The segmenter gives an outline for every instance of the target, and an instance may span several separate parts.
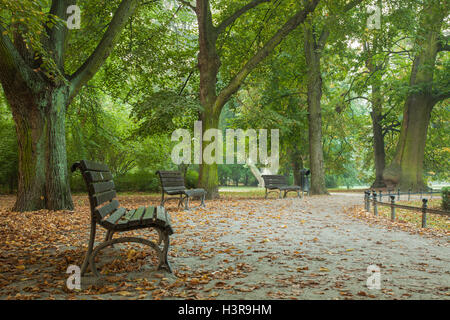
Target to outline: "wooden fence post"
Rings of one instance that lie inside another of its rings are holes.
[[[391,220],[394,221],[395,219],[395,196],[391,196]]]
[[[426,228],[427,226],[426,214],[427,210],[427,204],[428,200],[426,199],[422,199],[423,204],[422,209],[422,228]]]
[[[398,189],[397,196],[398,194],[397,200],[400,200],[400,190],[398,187]]]
[[[375,190],[373,193],[373,198],[374,214],[376,216],[378,216],[377,203],[377,195]]]

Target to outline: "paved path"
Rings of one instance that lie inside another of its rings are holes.
[[[244,208],[237,202],[217,206],[212,213],[206,214],[203,220],[216,226],[210,229],[209,224],[199,225],[202,220],[201,215],[193,215],[186,220],[201,228],[193,228],[190,242],[185,243],[188,251],[173,260],[176,266],[189,266],[193,270],[212,272],[243,262],[252,271],[244,273],[247,277],[234,280],[233,291],[220,293],[219,298],[234,299],[257,299],[280,298],[315,299],[359,298],[396,299],[448,299],[450,292],[450,251],[448,238],[429,238],[400,231],[394,231],[351,218],[343,212],[343,207],[361,203],[361,196],[336,196],[306,197],[304,201],[296,199],[246,202]],[[369,265],[380,265],[380,290],[369,290],[366,284],[369,276],[367,269]],[[231,245],[236,248],[227,253],[211,254],[207,260],[200,260],[189,252],[227,249]]]
[[[24,292],[25,285],[32,291],[38,287],[39,299],[45,299],[50,295],[56,298],[95,299],[137,299],[186,299],[336,299],[450,299],[450,250],[448,237],[433,238],[391,229],[356,219],[344,213],[343,208],[362,203],[361,195],[332,195],[283,199],[220,200],[207,202],[207,210],[197,209],[190,212],[171,212],[175,233],[171,238],[170,260],[175,274],[157,273],[147,259],[141,259],[139,270],[115,275],[108,284],[121,287],[110,291],[94,291],[70,292],[65,287],[67,263],[81,262],[83,251],[79,244],[87,244],[88,228],[83,225],[76,231],[80,242],[68,241],[69,249],[62,249],[48,257],[40,253],[40,265],[26,267],[30,272],[29,279],[25,282],[20,270],[15,272],[16,281],[0,289],[0,299],[5,299],[7,295]],[[380,268],[380,289],[368,289],[367,284],[367,267],[377,264]],[[112,254],[121,252],[121,260],[127,265],[128,250],[109,249],[101,255],[103,263]],[[133,206],[148,204],[148,198],[135,196]],[[13,287],[17,289],[12,293],[5,293]],[[89,282],[89,277],[83,277],[83,283]],[[137,231],[142,233],[148,235],[148,231]],[[4,273],[5,278],[12,276]]]

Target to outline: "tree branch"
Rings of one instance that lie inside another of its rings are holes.
[[[140,0],[122,0],[121,4],[114,15],[108,28],[103,37],[94,51],[91,55],[77,71],[70,77],[71,83],[70,95],[71,97],[75,96],[79,89],[91,79],[104,63],[110,54],[121,32],[125,26],[129,18],[134,12]]]
[[[52,51],[54,60],[61,73],[64,73],[64,55],[65,43],[67,32],[67,26],[60,24],[55,24],[51,29],[47,27],[46,28],[47,33],[49,37],[49,40],[47,44],[49,51]],[[77,0],[53,0],[51,5],[50,14],[56,16],[65,22],[67,19],[67,8],[71,5],[75,4]]]
[[[443,100],[448,99],[450,98],[450,91],[446,91],[448,92],[443,92],[439,94],[433,96],[433,105],[434,105]]]
[[[450,51],[450,45],[448,43],[450,36],[445,36],[447,37],[441,36],[441,40],[438,45],[438,52],[445,51]]]
[[[254,68],[274,50],[289,33],[302,23],[304,22],[309,13],[313,12],[320,1],[321,0],[312,0],[307,3],[305,8],[299,11],[284,24],[266,43],[263,47],[259,49],[256,53],[244,66],[229,83],[219,94],[216,100],[215,107],[215,112],[219,112],[228,99],[237,91],[245,79]]]
[[[253,1],[242,7],[236,11],[230,16],[223,20],[216,28],[217,34],[221,33],[230,25],[237,19],[242,15],[248,11],[265,2],[269,2],[272,0],[253,0]]]
[[[183,0],[176,0],[178,1],[184,5],[187,6],[195,12],[196,9],[195,6],[192,5],[189,1]]]
[[[0,81],[4,87],[8,87],[14,83],[23,82],[31,91],[36,93],[39,92],[43,85],[43,80],[38,73],[33,71],[33,70],[25,61],[17,50],[12,42],[6,33],[6,31],[0,24]]]

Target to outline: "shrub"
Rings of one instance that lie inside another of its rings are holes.
[[[442,208],[445,210],[450,210],[450,201],[449,197],[450,193],[450,187],[444,187],[442,190]]]
[[[192,188],[196,188],[198,181],[199,175],[197,171],[193,170],[188,170],[186,173],[186,186],[188,189]]]

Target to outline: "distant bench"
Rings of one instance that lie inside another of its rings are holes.
[[[206,207],[204,202],[206,194],[205,190],[200,188],[196,189],[188,189],[185,187],[184,180],[180,172],[174,171],[156,171],[159,176],[162,188],[161,206],[163,206],[166,201],[173,199],[179,200],[178,207],[180,207],[184,202],[184,209],[189,211],[189,200],[193,197],[200,197],[201,201],[200,206]],[[174,197],[164,198],[164,194],[173,195],[180,195],[180,197]]]
[[[279,198],[281,198],[281,193],[284,192],[284,196],[283,197],[285,198],[288,192],[292,191],[296,192],[298,197],[301,198],[300,192],[302,187],[294,185],[289,185],[287,181],[287,177],[282,175],[262,175],[263,181],[264,179],[265,191],[265,199],[267,199],[269,193],[271,192],[275,192],[279,193]]]
[[[91,225],[90,238],[87,252],[81,270],[83,276],[89,264],[91,270],[95,276],[100,277],[95,265],[95,257],[99,251],[106,247],[123,242],[135,242],[151,246],[157,252],[159,259],[158,269],[165,269],[172,272],[167,257],[169,246],[169,235],[173,234],[170,217],[167,211],[162,207],[140,207],[137,209],[128,210],[119,206],[119,202],[115,199],[116,195],[115,187],[111,173],[107,165],[85,160],[73,164],[71,168],[72,172],[79,169],[81,172],[87,187],[91,210]],[[147,239],[134,237],[124,237],[112,239],[114,233],[127,231],[144,228],[154,228],[159,234],[158,244]],[[94,249],[95,236],[97,223],[108,231],[105,240]],[[159,246],[163,242],[164,243],[162,251]]]

